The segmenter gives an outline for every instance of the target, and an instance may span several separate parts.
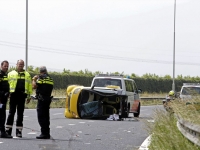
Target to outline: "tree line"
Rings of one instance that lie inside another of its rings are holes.
[[[74,71],[68,70],[64,68],[62,72],[50,71],[49,72],[50,76],[54,79],[55,85],[54,84],[55,89],[66,89],[68,85],[77,84],[85,86],[90,86],[91,83],[94,76],[98,74],[104,73],[100,71],[92,72],[87,69],[78,71]],[[127,77],[134,79],[137,84],[138,88],[140,88],[144,91],[149,92],[167,92],[171,90],[172,88],[172,77],[169,75],[162,76],[162,77],[155,74],[153,74],[147,73],[141,76],[139,76],[134,73],[130,74],[125,74],[122,76]],[[196,76],[196,77],[178,75],[175,79],[175,87],[176,91],[180,91],[181,87],[184,83],[199,83],[200,81],[200,77]],[[39,73],[39,67],[28,66],[28,70],[27,70],[31,75],[32,76]],[[106,74],[121,74],[118,72],[106,72]],[[9,70],[10,71],[16,68],[14,67],[10,67]]]

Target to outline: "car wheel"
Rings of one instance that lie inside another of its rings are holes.
[[[128,106],[126,108],[125,118],[128,118],[129,116],[130,108],[130,104],[128,102]]]
[[[137,113],[132,114],[135,116],[133,117],[139,117],[140,113],[140,104],[139,102]]]
[[[122,111],[121,110],[122,114],[121,113],[120,118],[128,118],[130,109],[130,104],[126,104],[128,103],[126,102],[123,104]]]

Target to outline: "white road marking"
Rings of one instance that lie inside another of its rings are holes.
[[[30,133],[26,133],[29,134],[37,134],[37,132],[28,132]]]
[[[83,143],[86,144],[92,144],[90,143]]]
[[[82,131],[78,131],[78,133],[82,133]]]
[[[148,146],[150,145],[151,139],[151,135],[147,137],[138,150],[148,150]]]
[[[55,128],[63,128],[63,126],[58,126]]]
[[[70,125],[76,125],[74,124],[67,124]]]
[[[0,142],[1,145],[3,142]]]
[[[81,123],[86,123],[84,122],[78,122]]]
[[[54,113],[56,114],[52,114],[55,115],[60,115],[64,113]]]
[[[25,118],[30,116],[24,116],[24,118]]]
[[[132,131],[128,131],[126,132],[130,132]]]

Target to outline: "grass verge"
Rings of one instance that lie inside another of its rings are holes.
[[[51,102],[50,108],[65,108],[65,99],[61,99],[59,100],[55,100]],[[37,105],[37,100],[31,100],[30,103],[25,105],[25,108],[28,109],[36,109]]]
[[[150,124],[149,122],[147,125],[150,134],[152,135],[151,142],[149,146],[149,150],[200,150],[200,147],[194,144],[184,137],[178,129],[177,126],[177,119],[174,114],[178,115],[185,120],[187,120],[193,123],[198,124],[200,125],[200,100],[195,99],[197,100],[190,100],[189,102],[177,100],[172,101],[172,102],[167,106],[171,108],[168,112],[164,110],[155,110],[155,113],[154,118],[155,122]]]
[[[140,101],[142,106],[146,106],[155,105],[162,105],[162,100],[154,99],[150,100],[142,100]]]

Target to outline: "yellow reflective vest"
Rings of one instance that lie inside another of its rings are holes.
[[[16,87],[18,78],[18,72],[14,70],[8,73],[8,81],[10,88],[10,93],[15,92]],[[23,72],[25,75],[25,92],[28,96],[29,97],[32,93],[32,81],[31,76],[27,71],[23,71]]]

